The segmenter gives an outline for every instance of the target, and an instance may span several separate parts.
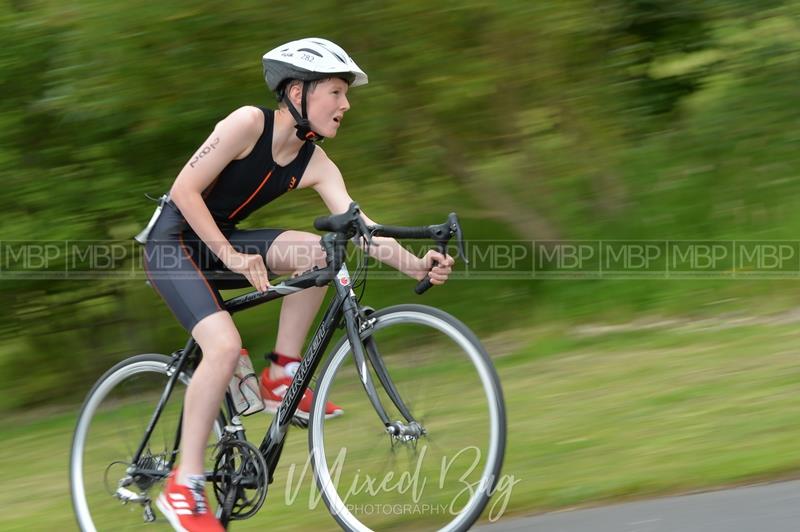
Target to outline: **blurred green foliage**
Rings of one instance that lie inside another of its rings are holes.
[[[488,1],[393,2],[317,0],[300,4],[246,0],[225,4],[195,1],[16,0],[0,4],[0,177],[6,191],[1,197],[0,240],[52,241],[129,238],[146,222],[153,208],[142,194],[161,194],[217,121],[242,104],[273,105],[261,78],[260,55],[280,42],[315,34],[339,42],[370,75],[370,84],[351,93],[352,107],[340,136],[324,146],[343,171],[351,193],[374,219],[401,224],[438,222],[451,209],[460,212],[472,238],[525,239],[792,238],[800,226],[800,106],[800,0],[728,0]],[[22,278],[0,282],[4,305],[0,329],[0,381],[6,391],[0,409],[79,397],[102,370],[127,353],[178,348],[183,333],[165,307],[141,280],[47,280]],[[532,320],[530,299],[536,294],[569,307],[567,314],[595,309],[604,292],[618,305],[657,307],[670,293],[695,297],[700,290],[669,284],[628,283],[598,290],[583,283],[541,285],[508,281],[457,283],[425,297],[454,311],[479,330],[497,329],[510,320]],[[297,192],[254,215],[247,226],[281,226],[306,229],[324,207],[312,192]],[[267,350],[275,324],[277,306],[242,318],[245,343]],[[411,299],[410,282],[381,281],[385,288],[367,293],[373,305]]]

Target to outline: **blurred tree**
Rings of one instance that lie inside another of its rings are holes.
[[[798,90],[800,86],[800,1],[686,0],[570,0],[551,2],[462,0],[385,2],[319,0],[302,4],[245,0],[231,5],[185,0],[163,3],[135,0],[124,4],[95,0],[18,0],[0,4],[0,175],[6,191],[1,197],[0,243],[52,241],[67,251],[49,263],[50,280],[19,276],[0,284],[5,303],[0,328],[0,381],[15,385],[0,408],[82,392],[84,379],[135,347],[172,344],[181,330],[141,279],[56,280],[75,258],[67,241],[98,239],[127,244],[153,209],[143,193],[160,194],[218,120],[242,104],[274,104],[261,79],[260,55],[274,45],[299,36],[322,35],[343,44],[368,72],[372,83],[351,93],[353,106],[341,136],[325,146],[345,173],[351,191],[374,217],[396,223],[427,221],[445,211],[460,210],[483,238],[791,238],[798,225]],[[322,205],[313,195],[302,192],[255,215],[249,225],[283,225],[307,229]],[[137,270],[137,253],[132,246],[115,268]],[[5,247],[0,258],[6,279],[11,259]],[[509,290],[520,302],[529,294],[517,286]],[[463,293],[467,300],[483,288],[471,285]],[[42,378],[26,380],[33,362]],[[668,286],[643,291],[651,298]]]

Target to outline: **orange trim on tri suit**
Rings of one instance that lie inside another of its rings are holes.
[[[142,263],[145,274],[148,280],[150,285],[158,295],[160,297],[166,301],[166,300],[159,290],[154,282],[152,277],[147,267],[147,262],[146,257],[143,256],[142,259],[143,259]],[[146,254],[146,247],[145,252]]]
[[[201,278],[209,291],[216,305],[219,310],[223,310],[220,306],[212,288],[210,286],[205,276],[192,258],[184,243],[183,237],[180,233],[179,238],[180,245],[190,262]]]
[[[235,215],[247,205],[257,194],[268,180],[274,170],[270,170],[260,184],[252,194],[236,209],[228,216],[228,220],[233,219]]]

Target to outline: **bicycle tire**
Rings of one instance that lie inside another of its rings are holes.
[[[488,447],[487,456],[477,488],[461,511],[452,516],[452,520],[434,524],[437,530],[457,531],[466,530],[478,519],[487,505],[499,479],[505,451],[506,431],[506,416],[503,396],[498,377],[487,353],[476,336],[461,322],[449,314],[438,309],[421,305],[398,305],[381,310],[370,315],[375,321],[372,328],[362,333],[362,341],[392,327],[413,324],[431,328],[445,335],[463,350],[476,371],[486,397],[486,410],[489,414]],[[331,459],[326,457],[324,429],[326,425],[337,423],[339,418],[325,421],[324,408],[334,381],[350,352],[349,342],[345,336],[334,347],[319,374],[309,427],[309,446],[315,479],[322,498],[331,514],[344,530],[370,530],[369,525],[356,517],[342,497],[342,489],[337,488],[328,463]],[[413,522],[413,527],[418,530],[427,523]],[[339,480],[340,469],[334,476]],[[359,467],[356,477],[362,472]],[[380,420],[374,415],[376,424]]]

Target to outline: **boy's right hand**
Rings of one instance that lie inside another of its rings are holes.
[[[236,273],[243,275],[251,284],[255,288],[260,291],[264,292],[268,290],[270,286],[267,270],[263,257],[258,254],[246,254],[237,252],[233,252],[227,256],[223,262],[228,269]]]

